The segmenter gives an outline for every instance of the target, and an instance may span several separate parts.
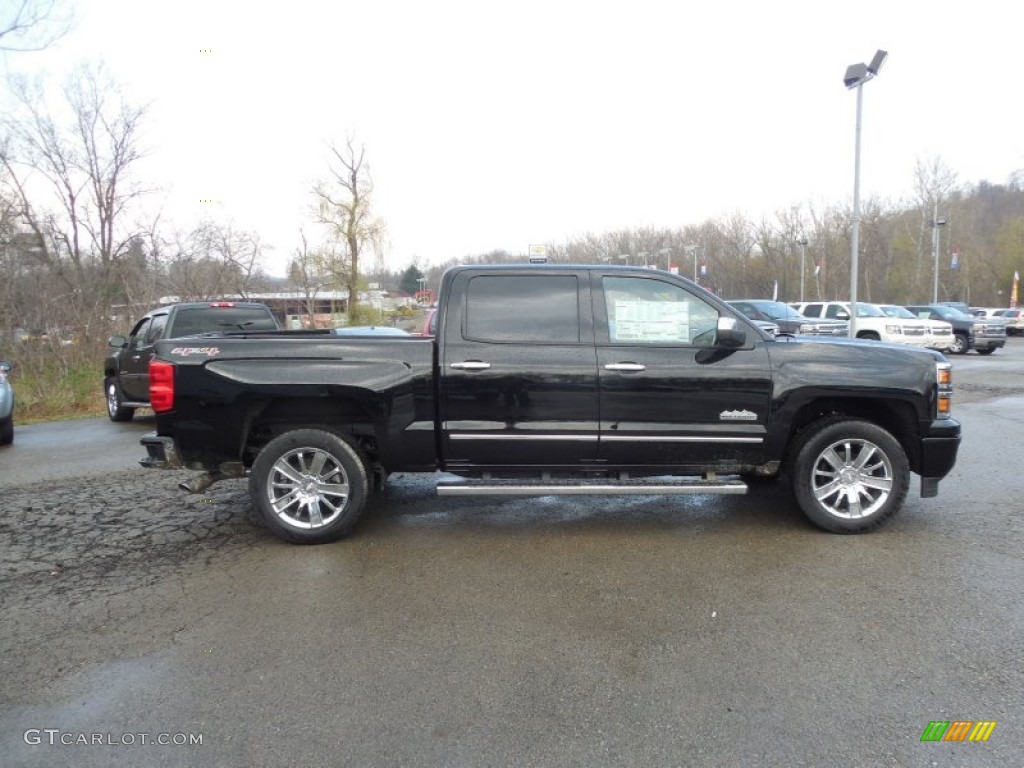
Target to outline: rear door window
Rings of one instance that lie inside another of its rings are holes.
[[[498,342],[575,344],[580,342],[580,324],[577,276],[573,275],[483,275],[470,278],[467,293],[465,331],[465,338],[473,341]]]
[[[146,333],[145,338],[147,346],[153,344],[162,337],[167,321],[167,314],[153,315],[152,321]]]

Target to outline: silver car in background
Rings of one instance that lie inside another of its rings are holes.
[[[2,360],[0,364],[0,445],[8,445],[13,442],[14,436],[13,412],[14,408],[14,392],[8,377],[12,367],[10,361]]]

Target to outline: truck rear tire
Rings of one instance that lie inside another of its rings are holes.
[[[5,419],[0,421],[0,445],[9,445],[13,443],[14,439],[14,427],[13,414]]]
[[[277,536],[292,543],[316,544],[334,541],[346,535],[362,515],[367,501],[369,485],[366,457],[358,447],[337,434],[317,429],[297,429],[285,433],[270,441],[259,453],[252,467],[249,486],[253,502],[271,531]]]
[[[818,527],[834,533],[863,533],[877,529],[901,509],[909,487],[909,465],[906,454],[898,440],[882,427],[867,421],[838,416],[824,419],[809,426],[802,434],[796,446],[792,477],[794,495],[804,514]]]
[[[112,377],[105,378],[104,386],[108,413],[110,419],[115,422],[124,422],[132,420],[136,409],[123,406],[124,398],[116,379]]]

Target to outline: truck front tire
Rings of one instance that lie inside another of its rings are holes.
[[[104,386],[109,418],[113,421],[118,422],[124,422],[132,420],[135,412],[135,408],[130,408],[123,405],[124,399],[119,386],[115,378],[109,377],[105,379]]]
[[[909,485],[909,464],[903,447],[889,432],[877,425],[866,421],[839,416],[825,419],[811,425],[804,431],[796,448],[792,479],[795,497],[804,514],[818,527],[834,533],[862,533],[877,529],[900,510],[905,499]]]
[[[253,464],[250,479],[250,494],[254,504],[270,529],[276,536],[293,543],[316,544],[334,541],[348,533],[359,519],[365,507],[369,488],[366,458],[357,446],[338,434],[316,429],[300,429],[287,432],[270,441],[259,453]]]

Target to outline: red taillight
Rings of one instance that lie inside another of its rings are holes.
[[[150,390],[150,401],[153,411],[157,412],[170,411],[174,405],[174,372],[175,366],[169,363],[157,360],[152,360],[149,366]]]
[[[218,308],[225,308],[234,307],[236,303],[232,302],[223,301],[221,302],[212,302],[208,305],[211,307]]]

